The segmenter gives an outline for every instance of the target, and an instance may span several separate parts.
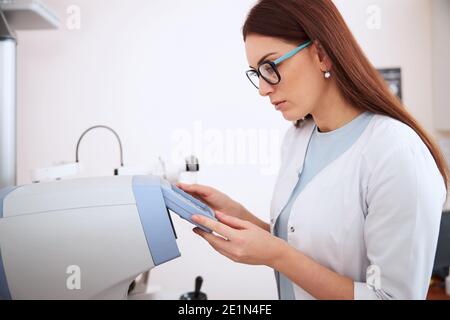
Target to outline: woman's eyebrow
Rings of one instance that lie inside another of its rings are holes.
[[[272,55],[277,54],[277,52],[273,52],[268,54],[267,54],[261,58],[258,62],[258,66],[267,58]],[[256,69],[256,68],[251,67],[253,66],[248,66],[251,68]]]

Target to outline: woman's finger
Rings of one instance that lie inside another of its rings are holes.
[[[204,231],[199,228],[195,228],[193,231],[200,236],[206,240],[214,249],[222,254],[228,252],[231,248],[231,243],[225,239],[221,237],[215,236],[214,234],[208,233]]]
[[[219,221],[228,226],[234,229],[242,230],[244,229],[248,229],[248,222],[232,216],[228,215],[216,210],[215,213],[216,213],[216,217]]]
[[[213,220],[201,215],[195,215],[193,216],[192,217],[192,221],[201,225],[207,228],[228,239],[232,238],[235,233],[235,230],[227,225],[217,221]]]
[[[175,185],[181,189],[186,192],[195,194],[201,197],[207,197],[211,194],[210,187],[205,186],[196,184],[188,184],[178,183]]]

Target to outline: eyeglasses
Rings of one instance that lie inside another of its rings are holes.
[[[246,73],[247,77],[254,86],[259,90],[259,78],[261,77],[268,83],[272,85],[277,85],[281,80],[281,76],[277,68],[277,65],[299,53],[299,52],[312,44],[312,41],[308,41],[290,52],[286,54],[274,61],[265,61],[260,64],[257,70],[253,69],[247,71]]]

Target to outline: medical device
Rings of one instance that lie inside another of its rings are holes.
[[[114,176],[110,177],[74,179],[28,185],[0,190],[0,295],[2,299],[127,299],[130,286],[139,275],[180,256],[176,240],[176,234],[168,209],[191,223],[192,214],[199,214],[215,220],[214,213],[209,207],[159,177],[153,176]],[[196,225],[206,231],[212,232],[202,226]]]

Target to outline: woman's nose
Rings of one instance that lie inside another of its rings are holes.
[[[259,82],[259,91],[260,95],[264,97],[274,92],[274,86],[265,81],[264,79],[260,77]]]

